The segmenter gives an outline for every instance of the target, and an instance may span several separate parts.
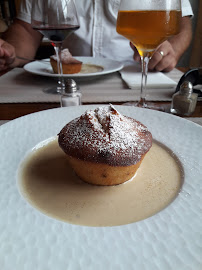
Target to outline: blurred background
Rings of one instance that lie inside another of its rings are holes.
[[[178,63],[178,66],[187,67],[202,67],[202,21],[202,17],[198,15],[202,13],[202,1],[200,0],[189,0],[192,6],[194,17],[192,20],[193,36],[192,42],[190,46]]]
[[[180,60],[177,66],[190,68],[193,67],[202,67],[202,16],[197,16],[202,13],[202,1],[198,0],[190,0],[194,14],[194,18],[192,19],[193,35],[192,43],[186,52]],[[2,32],[6,31],[7,27],[11,24],[13,20],[16,16],[19,5],[21,0],[0,0],[0,37]],[[53,50],[52,46],[48,46],[50,45],[43,41],[37,55],[37,58],[41,58],[48,57],[48,54],[52,54]]]

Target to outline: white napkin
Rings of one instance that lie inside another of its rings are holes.
[[[120,72],[122,79],[125,81],[129,88],[134,89],[140,89],[141,81],[141,69],[140,65],[138,65],[134,63],[134,64],[125,65],[123,69]],[[147,88],[150,89],[161,89],[165,88],[167,88],[165,89],[177,87],[176,86],[177,83],[161,72],[148,72],[147,83]]]

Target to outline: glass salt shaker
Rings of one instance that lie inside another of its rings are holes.
[[[61,107],[76,106],[81,105],[81,96],[82,96],[76,83],[73,79],[67,79],[65,83],[65,89],[63,94],[62,92],[61,99]]]
[[[171,113],[180,115],[189,116],[194,112],[196,106],[197,100],[198,95],[195,93],[193,93],[193,86],[191,82],[187,81],[185,81],[181,86],[179,92],[175,93],[172,98],[171,109]]]

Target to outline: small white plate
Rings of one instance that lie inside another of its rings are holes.
[[[115,270],[135,269],[140,270],[171,270],[175,269],[182,270],[200,270],[202,265],[202,226],[202,139],[202,127],[187,120],[168,114],[147,109],[136,108],[131,106],[115,106],[123,114],[134,118],[145,124],[152,133],[154,138],[168,147],[179,158],[184,170],[184,181],[181,192],[171,204],[156,215],[139,222],[121,226],[109,227],[88,227],[68,224],[48,217],[31,206],[20,196],[16,182],[16,176],[19,165],[29,151],[39,143],[53,136],[57,135],[63,126],[74,118],[80,115],[89,108],[93,109],[98,106],[81,106],[75,107],[52,109],[28,115],[9,122],[0,127],[0,233],[0,269],[5,270],[42,270],[46,269],[53,270],[73,270],[77,269],[100,270],[106,269]]]
[[[83,62],[83,64],[97,65],[103,67],[103,70],[101,71],[96,72],[92,73],[87,73],[67,74],[62,75],[66,78],[83,78],[103,75],[115,72],[120,70],[123,68],[123,64],[120,63],[120,62],[104,58],[84,57],[74,57],[78,60]],[[54,74],[52,68],[50,64],[49,59],[45,59],[45,61],[36,61],[29,63],[24,66],[24,69],[28,72],[39,75],[44,76],[54,77],[58,77],[58,74]]]

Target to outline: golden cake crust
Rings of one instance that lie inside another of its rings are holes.
[[[117,185],[132,179],[140,165],[145,155],[143,155],[140,161],[133,165],[127,166],[116,166],[116,167],[101,163],[97,163],[88,161],[81,160],[71,156],[67,155],[67,158],[70,165],[73,169],[79,178],[86,182],[90,184],[99,185],[109,186],[113,185]]]
[[[79,73],[81,70],[82,66],[82,62],[77,60],[78,59],[73,58],[68,49],[64,49],[61,53],[61,58],[62,64],[63,74],[72,74]],[[58,74],[57,59],[55,55],[54,55],[50,57],[50,63],[52,67],[54,73]]]

